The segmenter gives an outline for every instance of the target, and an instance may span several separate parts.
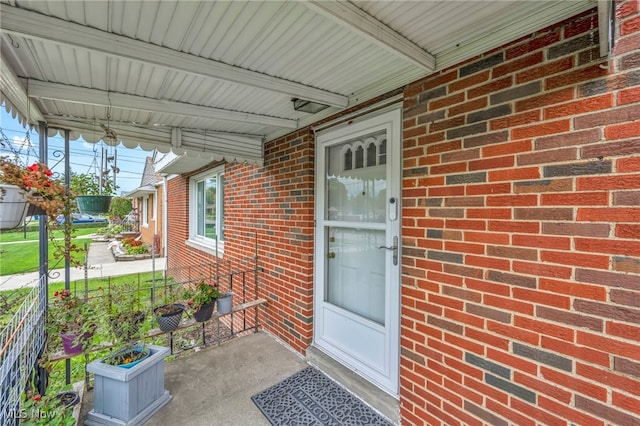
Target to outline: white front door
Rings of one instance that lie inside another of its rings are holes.
[[[398,395],[399,345],[400,222],[401,114],[399,107],[349,125],[320,132],[317,136],[316,199],[316,273],[314,309],[314,345],[394,396]]]

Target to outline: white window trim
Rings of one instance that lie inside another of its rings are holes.
[[[153,213],[154,229],[154,233],[158,233],[158,192],[157,190],[152,194],[153,198]]]
[[[149,227],[148,220],[148,196],[144,195],[142,201],[142,216],[141,220],[142,224],[143,227],[147,228]]]
[[[189,239],[185,242],[189,246],[213,255],[219,254],[220,255],[224,254],[224,240],[218,240],[217,245],[217,249],[218,253],[216,253],[216,244],[215,240],[197,235],[197,213],[196,208],[197,204],[195,201],[197,194],[197,187],[196,183],[207,177],[214,175],[217,177],[224,176],[225,169],[224,165],[222,165],[198,174],[191,177],[189,181]],[[222,206],[224,196],[224,192],[221,197],[216,196],[216,211],[219,212],[223,211]],[[216,229],[220,229],[221,221],[223,218],[216,216]]]

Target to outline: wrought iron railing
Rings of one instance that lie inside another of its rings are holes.
[[[155,340],[165,338],[173,353],[218,343],[245,333],[258,330],[259,324],[258,308],[267,302],[259,297],[258,277],[262,271],[253,258],[223,265],[202,264],[164,270],[128,275],[132,291],[138,292],[146,303],[147,321],[153,321],[152,308],[161,303],[160,291],[164,291],[168,288],[175,288],[204,279],[217,284],[221,291],[234,291],[234,308],[230,314],[216,315],[207,323],[197,323],[189,318],[185,318],[176,332],[164,333],[152,328],[143,337]],[[69,382],[69,356],[50,353],[51,348],[47,347],[45,324],[48,294],[43,280],[26,295],[17,310],[0,334],[0,426],[19,426],[22,415],[22,399],[27,388],[44,395],[47,383],[46,371],[38,365],[46,349],[48,353],[46,358],[52,362],[66,360],[66,377]],[[89,285],[87,277],[83,280],[69,282],[69,289],[81,297],[97,297],[96,289]],[[111,291],[112,281],[123,277],[105,277],[103,293]],[[154,327],[154,323],[147,323],[149,328]],[[104,349],[107,345],[98,345]]]
[[[128,284],[124,290],[121,283],[123,277],[103,277],[99,291],[94,285],[90,289],[84,280],[70,282],[70,290],[79,297],[93,299],[107,296],[113,292],[136,293],[142,301],[145,320],[139,327],[149,330],[144,333],[135,335],[137,339],[153,339],[155,344],[165,344],[171,347],[171,353],[175,354],[193,348],[217,344],[246,332],[258,330],[260,324],[258,312],[259,307],[266,304],[266,300],[258,298],[258,277],[263,268],[256,267],[245,270],[228,270],[224,275],[220,270],[209,264],[199,264],[149,273],[137,273],[126,277]],[[230,313],[225,315],[214,314],[211,320],[204,323],[198,323],[187,315],[183,319],[178,329],[173,332],[161,332],[155,323],[152,307],[163,304],[163,293],[177,289],[203,279],[217,284],[221,291],[234,291],[234,307]],[[75,356],[57,352],[48,355],[48,360],[53,362],[68,359]],[[88,351],[108,349],[110,345],[104,341]],[[166,342],[157,341],[166,337]]]

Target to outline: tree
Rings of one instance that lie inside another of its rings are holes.
[[[110,208],[108,214],[110,218],[116,217],[123,218],[132,211],[132,200],[127,198],[121,197],[113,197]]]

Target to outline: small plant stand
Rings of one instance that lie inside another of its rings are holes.
[[[146,345],[151,351],[151,355],[146,359],[130,369],[105,364],[101,360],[95,361],[87,365],[87,371],[94,373],[95,382],[94,389],[94,408],[88,414],[85,425],[92,426],[110,425],[131,426],[142,424],[171,400],[172,396],[164,388],[164,359],[169,353],[169,348],[151,345]]]

